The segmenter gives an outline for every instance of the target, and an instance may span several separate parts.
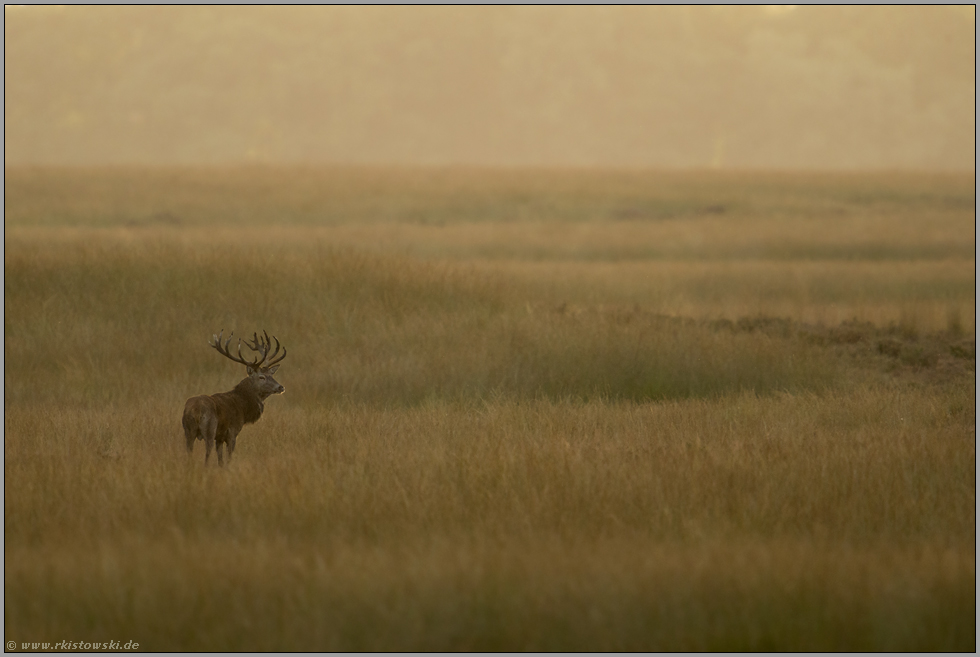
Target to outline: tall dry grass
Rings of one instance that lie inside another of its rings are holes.
[[[232,468],[204,469],[200,448],[190,460],[182,453],[174,408],[160,402],[87,411],[11,410],[5,416],[7,474],[5,492],[7,637],[127,637],[157,649],[961,649],[973,641],[975,476],[972,390],[957,393],[891,390],[848,394],[757,396],[750,394],[655,404],[502,400],[462,405],[442,402],[389,410],[359,404],[322,408],[274,399],[261,423],[244,431]]]
[[[971,650],[975,648],[975,407],[972,260],[958,245],[967,238],[965,192],[957,179],[545,174],[537,177],[388,173],[254,172],[8,172],[8,188],[4,262],[5,641],[134,640],[152,650]],[[242,333],[268,327],[290,350],[278,377],[287,388],[241,436],[230,468],[204,467],[202,448],[186,457],[178,418],[186,396],[229,389],[244,374],[209,349],[204,340],[220,327]],[[824,219],[841,229],[818,258],[793,251]],[[890,233],[860,227],[865,212],[899,228]],[[689,250],[667,255],[670,231]],[[420,219],[443,217],[446,226],[419,226]],[[836,324],[852,317],[878,324]]]
[[[732,390],[812,389],[830,382],[838,368],[806,342],[714,331],[705,325],[667,319],[648,309],[615,306],[567,312],[528,283],[510,282],[478,269],[424,264],[402,257],[382,257],[310,245],[288,249],[272,244],[242,246],[135,239],[117,242],[86,238],[57,244],[11,238],[5,275],[7,348],[33,354],[31,378],[8,380],[8,399],[20,391],[64,402],[132,398],[135,389],[148,396],[164,381],[204,372],[227,373],[227,364],[202,349],[202,341],[220,328],[241,331],[268,326],[293,350],[296,395],[316,403],[339,399],[413,404],[428,397],[466,399],[500,393],[527,396],[651,399],[709,395]],[[133,376],[120,377],[101,363],[134,366]]]

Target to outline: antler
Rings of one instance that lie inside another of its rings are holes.
[[[271,354],[268,353],[272,343],[267,332],[263,330],[264,338],[264,346],[261,353],[265,354],[264,359],[264,366],[269,367],[282,361],[286,355],[286,348],[281,346],[278,340],[274,335],[272,339],[275,340],[276,345]],[[253,334],[253,343],[258,340],[257,335]],[[276,357],[281,348],[283,354],[277,358]]]
[[[228,348],[233,337],[233,331],[227,340],[222,345],[223,328],[218,335],[213,335],[213,343],[209,342],[209,345],[216,349],[219,353],[233,361],[256,369],[263,359],[257,359],[251,362],[244,359],[241,353],[241,340],[239,337],[238,346],[238,353],[237,357],[230,353]]]
[[[282,361],[286,355],[286,351],[274,335],[272,339],[276,342],[275,348],[270,355],[272,343],[267,332],[263,330],[263,337],[254,332],[251,344],[246,341],[246,346],[253,350],[262,354],[262,360],[260,361],[264,367],[270,367],[275,364]],[[276,359],[281,347],[283,354]]]
[[[282,355],[276,358],[281,346],[277,338],[273,337],[276,343],[275,349],[272,353],[273,360],[266,362],[270,355],[271,343],[267,332],[263,331],[264,339],[254,332],[251,344],[246,340],[245,345],[253,351],[259,353],[260,357],[250,362],[245,360],[242,356],[241,351],[242,339],[238,341],[237,357],[231,354],[228,349],[233,336],[233,331],[223,345],[221,339],[223,334],[223,330],[217,335],[213,335],[214,343],[208,343],[225,357],[254,369],[261,367],[269,367],[283,360],[286,355],[286,349],[282,346]]]

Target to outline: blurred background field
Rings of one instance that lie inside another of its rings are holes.
[[[796,174],[558,170],[289,168],[7,168],[5,172],[4,358],[5,438],[5,639],[14,641],[136,639],[147,649],[442,650],[975,650],[975,194],[972,175]],[[287,393],[268,401],[263,419],[244,430],[230,468],[204,468],[201,446],[189,459],[181,452],[180,411],[187,396],[228,390],[244,375],[205,344],[219,328],[241,335],[266,328],[290,350],[279,376]]]
[[[856,318],[880,325],[911,321],[923,329],[938,330],[957,320],[970,333],[974,311],[974,185],[970,175],[589,171],[565,170],[539,171],[282,167],[176,169],[8,169],[4,182],[7,239],[63,244],[81,257],[88,242],[131,252],[135,245],[169,244],[179,249],[214,249],[216,253],[246,247],[277,255],[283,275],[312,249],[350,250],[439,262],[465,263],[468,271],[501,272],[526,295],[573,305],[635,305],[661,313],[711,319],[762,314],[833,324]]]

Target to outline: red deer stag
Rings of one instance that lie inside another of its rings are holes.
[[[254,333],[251,343],[245,342],[248,348],[260,355],[252,361],[246,361],[241,354],[242,342],[239,338],[237,358],[228,349],[232,335],[222,344],[223,330],[208,344],[226,357],[247,367],[247,376],[231,391],[209,395],[194,396],[186,401],[182,420],[188,453],[192,453],[195,439],[204,440],[206,465],[213,446],[217,444],[218,465],[223,465],[223,446],[227,445],[229,463],[235,448],[236,439],[244,425],[256,422],[264,411],[264,401],[273,394],[282,394],[285,388],[273,378],[287,352],[282,347],[282,355],[276,358],[280,350],[280,343],[274,336],[275,350],[270,354],[272,344],[266,331],[261,337]]]

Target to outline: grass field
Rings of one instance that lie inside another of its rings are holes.
[[[5,642],[132,641],[152,650],[975,650],[975,197],[972,176],[337,170],[322,169],[10,170],[5,171],[4,371]],[[268,328],[290,351],[276,378],[287,388],[241,436],[230,468],[204,467],[202,446],[186,456],[179,418],[186,397],[230,389],[245,373],[207,347],[206,340],[220,328],[242,334]]]

